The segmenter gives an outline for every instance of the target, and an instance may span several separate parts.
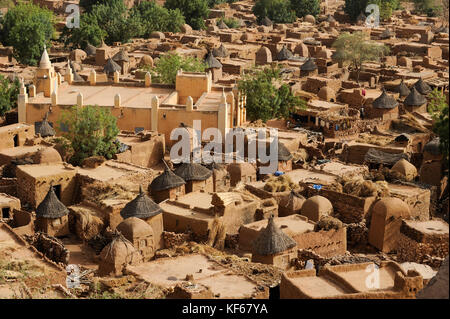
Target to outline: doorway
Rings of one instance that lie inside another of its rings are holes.
[[[2,218],[5,219],[9,219],[10,217],[10,207],[5,207],[3,208],[2,209]]]
[[[15,134],[13,138],[14,143],[14,147],[18,147],[19,145],[19,143],[18,134]]]

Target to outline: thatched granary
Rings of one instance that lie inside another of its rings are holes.
[[[43,232],[51,236],[64,236],[69,234],[68,216],[69,212],[68,208],[59,200],[55,193],[53,185],[51,185],[49,190],[44,200],[40,203],[36,209],[36,230]]]
[[[115,71],[121,72],[122,69],[120,65],[119,65],[111,58],[109,59],[108,59],[106,64],[103,70],[106,74],[110,76],[110,75],[114,74]]]
[[[141,219],[147,223],[152,228],[153,232],[153,236],[152,251],[163,247],[163,241],[162,237],[163,229],[163,219],[162,210],[158,204],[157,204],[144,193],[141,186],[139,195],[125,206],[120,213],[121,217],[126,220],[130,218],[137,218]]]
[[[279,52],[277,56],[278,61],[283,61],[291,59],[293,56],[292,52],[291,51],[287,49],[286,45],[283,45],[282,49]]]
[[[304,197],[293,190],[292,189],[289,195],[282,198],[281,199],[279,203],[278,214],[279,217],[283,217],[296,214],[300,214],[303,205],[306,200]]]
[[[426,97],[419,93],[415,86],[410,90],[410,94],[405,98],[404,103],[405,107],[410,111],[416,111],[419,109],[423,109],[423,106],[426,106],[427,101]]]
[[[425,145],[423,150],[424,156],[424,160],[433,159],[440,159],[442,155],[441,149],[440,146],[440,141],[439,137],[436,137]]]
[[[40,134],[41,137],[50,137],[55,135],[56,134],[55,131],[48,121],[48,111],[45,115],[37,133]]]
[[[152,227],[147,223],[141,219],[134,217],[130,217],[125,220],[118,225],[116,229],[129,241],[133,244],[133,245],[141,254],[145,261],[153,257],[156,249],[155,242],[155,235]]]
[[[389,39],[395,36],[395,34],[389,29],[387,28],[381,33],[380,38],[381,39]]]
[[[263,18],[261,22],[261,25],[269,27],[274,25],[273,24],[273,23],[267,16]]]
[[[398,106],[398,102],[391,96],[387,94],[386,90],[383,88],[382,94],[377,98],[373,101],[372,105],[374,108],[381,109],[392,109]]]
[[[213,52],[209,52],[205,58],[206,70],[211,72],[213,80],[216,81],[222,77],[222,64],[216,59],[212,53]]]
[[[216,57],[225,58],[229,56],[228,50],[227,50],[223,44],[221,44],[219,48],[214,48],[212,51],[213,56]]]
[[[322,216],[329,215],[333,214],[333,207],[331,202],[326,198],[320,195],[316,195],[307,199],[303,204],[301,210],[301,215],[306,216],[310,220],[315,221],[313,222],[318,222]]]
[[[407,181],[413,181],[417,176],[418,175],[417,168],[405,159],[400,159],[392,168],[392,170],[397,172],[404,176]]]
[[[62,160],[61,156],[57,150],[52,147],[47,147],[40,149],[33,157],[33,163],[36,164],[45,164],[56,163],[60,163],[63,161]]]
[[[150,218],[159,214],[162,213],[162,209],[152,200],[143,192],[142,186],[141,185],[139,195],[134,199],[125,205],[125,207],[121,210],[120,214],[123,219],[128,219],[126,218],[134,217],[144,219]]]
[[[402,219],[409,219],[411,215],[410,208],[405,202],[398,198],[390,197],[384,197],[374,204],[371,209],[371,220],[368,239],[369,243],[383,252],[387,253],[396,248],[402,222]]]
[[[163,173],[162,173],[153,180],[149,187],[149,191],[156,202],[159,203],[167,199],[174,199],[178,196],[185,194],[185,186],[186,182],[180,177],[175,174],[168,168],[166,168]]]
[[[318,73],[318,68],[315,62],[310,58],[308,58],[308,59],[305,63],[300,66],[300,76],[307,76],[314,75]]]
[[[178,167],[174,171],[174,173],[183,179],[186,183],[185,187],[186,193],[192,192],[200,190],[209,191],[213,191],[212,171],[201,165],[193,162],[183,163]]]
[[[115,236],[111,242],[105,247],[103,249],[100,254],[100,261],[98,271],[99,276],[119,276],[123,275],[123,271],[127,265],[134,265],[140,263],[142,260],[142,255],[136,250],[131,242],[126,239],[123,235],[120,234]]]
[[[95,56],[96,54],[96,50],[98,49],[94,46],[88,43],[84,51],[86,52],[87,56]]]
[[[272,62],[272,54],[269,48],[263,46],[256,52],[256,56],[255,61],[256,65],[262,65],[267,64]]]
[[[404,97],[408,96],[411,92],[410,90],[404,82],[404,80],[402,79],[400,84],[394,88],[394,92],[399,93],[400,97]]]
[[[414,85],[414,86],[419,93],[423,95],[428,95],[432,90],[430,86],[426,83],[424,82],[422,78],[420,78]]]
[[[296,242],[290,237],[283,232],[280,228],[275,225],[273,214],[268,220],[267,227],[261,231],[258,237],[254,240],[252,250],[252,262],[257,262],[267,264],[272,264],[281,268],[288,268],[290,264],[290,260],[292,253],[292,248],[296,247]]]

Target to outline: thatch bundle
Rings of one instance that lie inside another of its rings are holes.
[[[224,248],[226,233],[225,228],[221,220],[218,216],[215,216],[212,226],[211,230],[208,235],[207,245],[218,249],[222,249]]]
[[[282,176],[274,177],[270,177],[267,182],[264,186],[264,190],[270,192],[281,192],[290,191],[299,188],[299,185],[295,184],[289,177],[285,175],[280,175]]]
[[[390,195],[388,186],[387,182],[383,181],[378,181],[374,182],[370,180],[364,180],[363,177],[349,177],[343,176],[338,179],[330,188],[335,191],[359,197],[384,197]]]
[[[74,211],[76,218],[75,228],[77,236],[84,241],[87,241],[93,238],[97,235],[103,230],[104,224],[102,220],[98,217],[93,215],[86,211]]]
[[[116,199],[131,200],[135,198],[135,194],[125,189],[126,188],[117,184],[110,184],[99,182],[94,182],[89,184],[82,188],[82,199],[90,200],[96,202],[98,202],[107,199]]]
[[[343,223],[338,219],[334,217],[325,215],[323,216],[322,216],[320,220],[316,223],[314,231],[316,231],[323,230],[328,231],[332,229],[336,229],[337,230],[342,228],[343,227]]]

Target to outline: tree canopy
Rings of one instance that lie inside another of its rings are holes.
[[[102,156],[110,160],[118,151],[118,147],[116,140],[119,130],[117,126],[117,119],[111,113],[110,109],[97,106],[87,105],[82,107],[74,106],[68,111],[63,112],[58,122],[68,128],[67,132],[63,132],[62,136],[69,140],[74,151],[74,154],[70,160],[73,165],[80,165],[84,159],[93,156]]]
[[[0,40],[4,46],[12,46],[14,56],[20,63],[31,65],[37,65],[45,46],[49,47],[51,44],[50,40],[55,35],[54,21],[54,17],[52,12],[48,10],[32,4],[20,4],[8,10],[1,22]]]
[[[295,11],[292,8],[290,0],[257,0],[252,10],[256,17],[259,23],[266,17],[267,17],[272,21],[276,23],[291,23],[295,21],[296,17]]]
[[[6,112],[17,107],[17,98],[20,91],[20,83],[17,77],[12,81],[0,74],[0,116],[4,116]]]
[[[400,8],[400,0],[345,0],[345,6],[344,10],[350,17],[354,22],[361,13],[366,15],[370,14],[366,12],[366,9],[369,4],[375,4],[379,6],[380,13],[380,20],[386,20],[390,18],[393,11]]]
[[[359,76],[362,69],[362,64],[369,61],[379,61],[380,58],[389,52],[389,48],[384,45],[367,39],[367,35],[362,32],[356,32],[351,34],[347,32],[340,35],[334,43],[333,46],[337,50],[333,56],[333,59],[342,63],[348,63],[357,74],[357,81],[359,81]]]
[[[186,23],[190,25],[193,28],[198,30],[206,28],[204,20],[208,18],[209,12],[209,0],[166,0],[164,6],[168,9],[173,9],[171,10],[179,9],[185,17]]]
[[[320,12],[320,1],[318,0],[290,0],[291,2],[292,7],[295,12],[297,17],[301,18],[307,15],[312,15],[316,17],[317,17]]]
[[[286,84],[281,84],[281,75],[280,70],[276,67],[269,67],[261,69],[255,69],[251,72],[245,75],[239,82],[238,86],[247,96],[247,102],[246,107],[247,113],[247,117],[250,121],[254,121],[260,119],[265,122],[270,119],[277,118],[288,118],[291,112],[293,112],[297,109],[306,107],[305,101],[293,95],[290,87]]]
[[[195,58],[191,57],[184,57],[179,55],[175,53],[169,53],[164,55],[155,63],[155,67],[145,67],[144,69],[149,71],[152,75],[152,81],[156,83],[175,84],[177,71],[181,69],[188,72],[205,72],[206,66],[204,62]]]

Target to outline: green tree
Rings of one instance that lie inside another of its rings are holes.
[[[93,156],[103,156],[110,160],[118,151],[118,146],[115,141],[119,132],[116,119],[108,108],[96,106],[88,105],[82,107],[74,106],[68,111],[63,112],[60,117],[59,122],[69,129],[61,135],[69,140],[74,151],[74,154],[70,161],[75,165],[80,165],[84,159]]]
[[[289,86],[285,84],[281,84],[281,75],[280,70],[276,67],[269,67],[262,69],[255,69],[251,72],[245,75],[239,82],[238,86],[247,96],[247,105],[246,103],[247,116],[250,121],[254,121],[260,119],[265,122],[270,119],[277,118],[288,118],[290,113],[300,108],[306,108],[305,101],[293,95]]]
[[[443,9],[443,4],[436,0],[413,0],[414,4],[415,10],[422,14],[425,14],[430,17],[434,17],[439,15],[443,13],[444,7]]]
[[[295,12],[292,8],[290,0],[257,0],[252,10],[257,19],[259,23],[266,17],[276,23],[291,23],[296,20],[296,16]]]
[[[93,45],[99,45],[103,39],[109,45],[115,42],[120,42],[124,43],[128,42],[131,38],[136,37],[142,34],[144,29],[142,22],[139,16],[135,15],[130,15],[129,11],[122,0],[110,0],[105,4],[95,4],[90,8],[90,12],[82,14],[80,18],[80,28],[64,29],[62,37],[66,45],[72,44],[73,47],[79,47],[84,48],[89,43]]]
[[[8,10],[1,22],[2,26],[0,35],[0,39],[3,45],[13,47],[13,53],[16,59],[23,64],[36,65],[42,54],[45,44],[48,48],[51,44],[50,40],[55,35],[54,21],[54,17],[51,11],[32,4],[21,4]]]
[[[439,136],[441,153],[442,153],[444,161],[444,167],[448,167],[449,159],[449,106],[450,105],[446,104],[437,118],[433,127],[433,131]]]
[[[183,57],[175,53],[168,53],[161,57],[155,64],[154,68],[145,67],[144,69],[149,71],[152,75],[152,80],[156,83],[175,84],[177,71],[181,69],[188,72],[205,72],[206,66],[204,62],[192,57]]]
[[[137,17],[141,22],[143,26],[143,31],[141,35],[147,37],[154,31],[169,32],[181,32],[181,27],[185,24],[185,20],[183,15],[179,9],[168,9],[158,5],[153,1],[149,1],[147,2],[143,2],[136,6],[131,10],[131,16]]]
[[[434,120],[438,120],[439,116],[447,104],[446,102],[446,98],[436,87],[429,95],[428,97],[430,102],[428,104],[427,110],[432,116]]]
[[[300,18],[305,16],[308,15],[312,15],[316,17],[317,17],[320,12],[320,1],[318,0],[291,0],[291,4],[293,9],[296,13],[296,16]]]
[[[356,32],[352,34],[347,32],[340,35],[334,43],[333,46],[337,50],[333,56],[333,59],[342,63],[348,63],[357,74],[357,80],[359,83],[359,78],[363,63],[370,61],[379,61],[380,58],[389,52],[389,48],[382,44],[377,43],[373,41],[367,40],[367,35],[362,32]]]
[[[209,12],[209,5],[208,0],[166,0],[164,6],[168,9],[173,9],[171,10],[179,9],[184,16],[187,23],[193,28],[198,30],[206,28],[204,20],[208,18]]]
[[[231,18],[230,18],[224,17],[226,18],[221,18],[217,20],[217,23],[221,23],[219,22],[222,21],[230,28],[238,28],[242,25],[240,23],[237,19]]]
[[[0,116],[4,116],[6,112],[17,107],[17,101],[18,95],[20,91],[20,83],[17,77],[12,82],[7,78],[0,74]]]
[[[103,4],[107,4],[112,0],[80,0],[79,2],[79,6],[83,8],[86,12],[90,12],[92,10],[93,6]],[[119,0],[122,1],[124,0]]]
[[[386,20],[390,18],[393,11],[400,8],[400,0],[345,0],[345,6],[344,10],[350,17],[354,22],[362,12],[366,15],[370,14],[366,12],[366,7],[370,4],[375,4],[379,6],[380,14],[380,20]]]

